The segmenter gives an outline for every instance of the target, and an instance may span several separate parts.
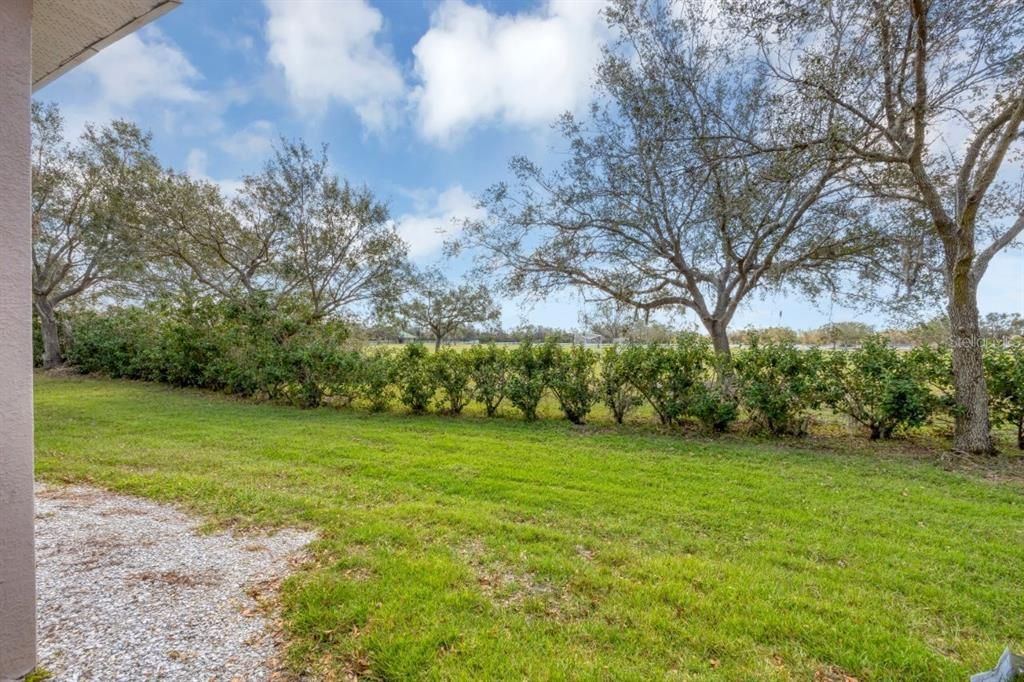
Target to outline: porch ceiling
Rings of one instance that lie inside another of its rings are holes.
[[[40,88],[73,67],[94,55],[100,50],[179,5],[182,0],[34,0],[32,7],[32,80],[33,90]]]

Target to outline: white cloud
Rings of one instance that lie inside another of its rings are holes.
[[[95,78],[103,99],[110,107],[126,110],[140,101],[196,102],[202,98],[191,84],[199,78],[199,73],[177,46],[167,39],[154,27],[126,36],[84,63],[78,70]]]
[[[206,151],[194,148],[189,151],[186,160],[186,171],[188,175],[198,178],[206,179],[206,175],[208,160],[208,156]]]
[[[157,126],[174,135],[205,135],[223,129],[223,112],[230,106],[247,100],[248,94],[244,88],[229,84],[212,91],[202,88],[203,76],[178,46],[155,27],[148,27],[116,42],[43,90],[39,96],[44,99],[55,98],[60,102],[66,123],[65,133],[70,137],[77,137],[88,122],[102,125],[119,116],[143,122],[146,127]]]
[[[330,102],[335,101],[353,108],[367,128],[377,131],[385,128],[393,117],[396,105],[406,89],[399,68],[388,51],[377,42],[383,26],[383,16],[365,0],[349,0],[345,2],[303,2],[295,0],[265,0],[269,15],[266,30],[269,47],[269,60],[283,71],[290,97],[294,105],[305,113],[322,114]]]
[[[599,11],[603,5],[595,0],[549,0],[539,11],[502,17],[459,0],[445,0],[433,14],[430,28],[414,47],[416,73],[421,82],[412,95],[418,114],[420,132],[429,139],[444,143],[468,127],[489,122],[528,126],[548,124],[564,111],[577,109],[589,99],[594,67],[599,59],[606,29]]]
[[[237,131],[220,139],[218,145],[223,151],[237,158],[247,160],[257,159],[266,155],[273,146],[274,138],[273,132],[274,126],[269,120],[256,120]]]
[[[454,185],[438,195],[432,206],[424,206],[424,210],[413,214],[404,214],[395,221],[400,236],[409,245],[409,257],[414,260],[421,260],[436,253],[446,240],[457,236],[461,231],[461,222],[466,219],[479,219],[485,215],[484,210],[476,206],[476,200],[459,185]]]

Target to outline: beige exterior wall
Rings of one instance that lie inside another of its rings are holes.
[[[0,0],[0,680],[17,679],[35,666],[35,592],[33,520],[33,445],[31,315],[30,113],[31,91],[31,0]]]

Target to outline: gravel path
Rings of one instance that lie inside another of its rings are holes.
[[[251,680],[283,679],[277,668],[271,609],[262,607],[261,601],[274,593],[280,580],[299,559],[302,547],[314,538],[310,533],[287,529],[271,535],[197,534],[198,521],[173,508],[92,488],[36,486],[36,530],[38,577],[39,663],[59,680],[135,681],[140,680]]]

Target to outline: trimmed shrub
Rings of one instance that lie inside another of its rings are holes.
[[[735,397],[717,381],[710,381],[703,384],[698,384],[695,388],[690,402],[689,411],[690,415],[698,419],[706,429],[719,433],[726,431],[731,423],[738,418],[738,406]]]
[[[443,410],[449,414],[455,415],[460,414],[472,397],[471,384],[473,369],[471,359],[467,353],[448,348],[444,348],[435,352],[429,359],[430,368],[433,374],[433,381],[440,390],[442,399],[440,404]]]
[[[915,356],[897,351],[883,336],[871,336],[858,349],[833,353],[828,357],[821,377],[828,405],[868,428],[872,440],[890,438],[895,432],[924,424],[934,410],[936,401],[926,382],[926,368],[916,361]]]
[[[73,323],[74,341],[67,350],[67,361],[84,373],[103,373],[115,378],[150,379],[159,380],[158,373],[143,363],[144,354],[152,358],[153,339],[147,339],[148,332],[159,338],[152,330],[159,322],[143,308],[136,307],[108,308],[105,312],[85,311],[75,316]]]
[[[708,340],[696,334],[685,334],[680,336],[673,347],[651,345],[629,347],[621,353],[622,369],[634,387],[653,408],[662,424],[667,425],[680,422],[684,416],[689,415],[698,389],[708,378],[711,359],[711,352]]]
[[[806,433],[810,411],[822,403],[821,376],[822,355],[817,349],[802,351],[785,342],[763,341],[754,335],[748,348],[736,355],[735,367],[740,399],[756,426],[773,434],[801,435]]]
[[[219,340],[225,329],[224,305],[207,298],[197,300],[167,301],[159,304],[163,312],[164,323],[161,335],[161,349],[164,380],[173,385],[203,387],[220,390],[224,388],[224,383],[218,373],[214,371],[223,352]]]
[[[335,404],[348,407],[360,394],[360,376],[362,356],[359,351],[339,349],[331,356],[322,369],[323,373],[322,382],[326,395],[333,399]]]
[[[606,349],[602,356],[598,388],[601,399],[610,411],[617,424],[622,424],[626,415],[637,406],[640,401],[640,396],[630,382],[627,365],[618,347],[613,346]]]
[[[572,424],[583,424],[598,398],[597,385],[595,370],[597,359],[596,353],[579,345],[573,345],[567,351],[552,340],[544,345],[544,355],[547,368],[547,384],[557,398],[564,415]]]
[[[495,416],[500,405],[505,397],[508,374],[508,367],[509,361],[507,352],[491,343],[484,346],[474,347],[464,352],[470,361],[473,384],[473,398],[484,405],[488,417]]]
[[[985,349],[984,359],[988,378],[992,415],[998,420],[1017,426],[1017,446],[1024,451],[1024,339],[1017,338],[1005,347],[999,344],[989,344]]]
[[[394,382],[398,390],[400,402],[415,414],[421,414],[426,412],[436,392],[435,377],[429,361],[429,353],[424,345],[419,343],[404,345],[395,359],[394,366]]]
[[[367,402],[372,412],[381,412],[388,408],[394,396],[393,381],[395,360],[393,354],[383,349],[378,349],[361,355],[357,372],[357,397]]]
[[[924,381],[929,387],[935,403],[935,409],[943,411],[950,416],[954,415],[957,408],[954,398],[954,388],[951,351],[947,347],[939,346],[920,345],[907,352],[908,360],[917,370]]]
[[[669,425],[681,416],[684,404],[683,399],[673,388],[673,378],[675,374],[673,349],[653,345],[645,346],[637,345],[625,349],[620,358],[625,372],[634,388],[652,406],[662,425]]]
[[[543,396],[546,386],[546,364],[542,347],[538,348],[529,341],[524,341],[508,353],[508,377],[506,385],[506,394],[510,402],[521,411],[526,419],[531,421],[537,419],[537,408]]]
[[[343,345],[348,336],[348,328],[341,321],[332,320],[302,325],[294,333],[283,340],[280,346],[281,360],[285,379],[281,392],[287,400],[300,407],[317,407],[322,403],[328,380],[336,378],[346,365]]]

